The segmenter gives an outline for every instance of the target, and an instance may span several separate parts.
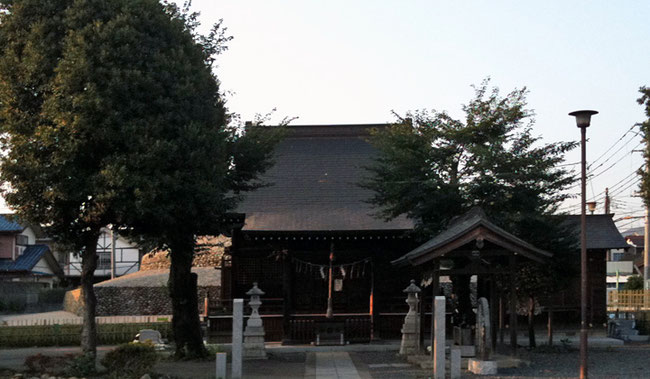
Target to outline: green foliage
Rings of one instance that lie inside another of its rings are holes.
[[[96,373],[96,366],[95,359],[94,355],[88,354],[76,355],[72,360],[71,359],[65,368],[65,373],[67,376],[82,377],[86,377],[92,375]]]
[[[646,163],[650,160],[650,142],[649,144],[650,136],[650,88],[643,86],[638,91],[643,95],[636,101],[641,105],[645,107],[645,113],[648,118],[643,123],[638,124],[645,143],[644,152],[644,156]],[[641,196],[647,208],[650,207],[650,174],[642,167],[638,172],[642,179],[640,186],[640,190]]]
[[[462,108],[465,114],[465,120],[454,119],[445,112],[420,110],[408,113],[388,129],[375,131],[371,141],[379,151],[379,157],[369,169],[371,174],[362,185],[375,193],[370,202],[379,208],[378,215],[388,220],[404,213],[416,223],[416,229],[422,239],[429,238],[444,229],[453,217],[460,215],[475,206],[480,206],[497,225],[539,248],[556,253],[551,265],[530,265],[523,267],[518,278],[519,289],[527,294],[544,292],[565,282],[575,264],[564,265],[576,258],[567,252],[573,252],[576,240],[570,229],[563,226],[561,217],[553,215],[562,201],[571,196],[562,191],[575,181],[568,169],[560,165],[564,159],[564,154],[576,146],[575,142],[542,143],[541,139],[532,134],[534,112],[526,108],[526,89],[517,89],[502,97],[497,88],[489,88],[489,79],[485,81],[475,89],[475,97]]]
[[[59,375],[64,374],[66,368],[75,357],[75,354],[66,354],[62,356],[52,356],[44,355],[39,353],[39,354],[28,356],[25,360],[24,364],[29,373],[47,373],[51,375]]]
[[[532,136],[533,112],[526,108],[526,89],[515,90],[502,98],[496,88],[489,90],[487,79],[476,90],[475,98],[462,108],[466,115],[465,122],[454,119],[444,112],[421,110],[407,113],[398,123],[387,129],[375,131],[371,141],[378,149],[381,155],[369,169],[372,175],[363,184],[375,192],[371,202],[380,208],[379,216],[389,219],[405,213],[416,222],[418,229],[428,235],[438,232],[447,225],[451,218],[477,205],[482,207],[490,218],[515,233],[525,230],[528,224],[539,221],[539,216],[553,213],[561,201],[570,196],[560,192],[574,180],[566,169],[559,167],[565,153],[576,146],[574,142],[542,144],[540,138]]]
[[[61,287],[59,288],[49,288],[40,290],[38,296],[40,303],[55,304],[62,304],[67,290],[66,288]]]
[[[107,353],[101,361],[101,364],[106,367],[112,378],[139,378],[148,373],[155,364],[158,358],[154,346],[150,343],[132,343],[120,345],[115,349]]]
[[[633,275],[627,278],[627,280],[623,287],[623,290],[643,290],[644,288],[643,277],[638,275]]]
[[[4,153],[0,159],[0,174],[7,203],[26,221],[47,226],[46,232],[63,245],[83,251],[84,263],[83,283],[89,283],[95,265],[92,260],[100,228],[110,223],[156,247],[175,246],[171,255],[191,255],[194,235],[217,234],[226,228],[224,214],[233,210],[242,192],[264,185],[254,179],[269,166],[273,147],[279,137],[277,130],[255,126],[246,131],[230,124],[231,119],[220,93],[219,83],[212,69],[216,56],[224,50],[229,39],[219,21],[205,37],[197,33],[197,15],[171,4],[161,4],[156,0],[17,0],[0,2],[0,144]],[[175,293],[187,293],[187,288],[180,286]],[[184,277],[178,283],[187,283],[188,269]],[[172,267],[178,267],[177,259],[172,259]],[[92,313],[92,304],[85,310]]]
[[[41,374],[46,373],[50,375],[61,376],[71,376],[82,377],[92,375],[96,373],[95,361],[92,356],[84,355],[78,355],[69,353],[64,355],[58,355],[54,356],[39,354],[26,357],[24,365],[27,367],[28,372],[34,374]]]
[[[53,325],[15,326],[5,326],[0,328],[0,348],[16,347],[51,346],[66,346],[79,345],[80,341],[81,325],[62,325],[57,324]],[[98,329],[97,333],[98,343],[108,345],[118,344],[133,341],[135,335],[142,329],[153,329],[159,331],[164,339],[173,339],[171,324],[170,322],[158,322],[156,323],[101,324],[98,324]]]

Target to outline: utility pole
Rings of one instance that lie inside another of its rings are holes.
[[[610,205],[611,203],[608,191],[608,188],[606,188],[605,191],[605,205],[604,203],[605,209],[605,213],[606,215],[610,214]]]
[[[644,289],[646,290],[650,289],[650,277],[649,262],[650,262],[648,250],[650,238],[650,226],[649,220],[650,212],[648,207],[646,204],[645,211],[645,215],[644,222],[645,220],[644,231],[644,260],[643,258],[644,266],[643,272],[644,284]],[[650,172],[650,164],[646,161],[645,168],[646,178]],[[646,150],[648,150],[648,142],[646,139]]]

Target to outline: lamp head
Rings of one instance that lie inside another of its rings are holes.
[[[578,127],[581,128],[588,127],[590,124],[590,120],[592,115],[598,114],[598,112],[593,110],[578,110],[580,111],[575,111],[568,114],[572,116],[576,117],[576,122]]]
[[[592,215],[596,209],[597,202],[593,201],[591,202],[587,202],[586,204],[587,206],[589,211],[590,211]]]

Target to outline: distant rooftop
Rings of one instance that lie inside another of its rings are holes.
[[[26,229],[21,224],[17,222],[16,218],[11,214],[0,214],[0,232],[4,232],[11,233],[15,232],[19,233]]]
[[[595,214],[586,216],[586,225],[587,249],[607,249],[628,248],[629,246],[624,238],[618,230],[613,220],[613,214]],[[569,215],[566,219],[566,223],[574,228],[576,233],[580,234],[580,215]]]

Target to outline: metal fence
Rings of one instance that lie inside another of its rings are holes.
[[[608,293],[608,300],[607,305],[610,312],[620,311],[625,312],[647,311],[650,310],[650,290],[623,290],[619,291],[613,290]]]

